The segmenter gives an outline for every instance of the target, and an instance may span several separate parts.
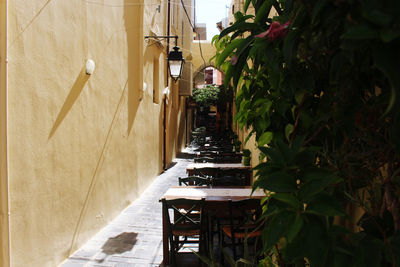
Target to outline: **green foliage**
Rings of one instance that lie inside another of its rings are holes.
[[[210,85],[206,85],[205,87],[201,88],[194,88],[193,91],[193,97],[196,103],[200,106],[204,107],[208,107],[212,105],[216,105],[219,97],[220,92],[220,88],[218,86]]]
[[[250,157],[251,153],[249,149],[244,149],[243,152],[243,156],[246,157]]]
[[[234,120],[242,127],[253,129],[261,154],[267,160],[256,167],[257,179],[254,186],[270,191],[268,206],[263,215],[267,222],[263,232],[264,252],[269,253],[279,247],[279,265],[312,266],[400,266],[400,182],[400,111],[398,107],[400,91],[400,16],[400,2],[396,0],[337,1],[325,0],[296,1],[288,0],[245,0],[245,11],[250,6],[254,7],[256,15],[235,14],[236,22],[223,31],[213,42],[217,49],[216,61],[226,73],[225,86],[232,85],[236,91],[237,114]],[[363,230],[358,232],[333,224],[334,218],[344,221],[353,219],[345,212],[352,207],[363,209],[365,213],[359,224]],[[278,15],[268,19],[271,9],[275,9]]]

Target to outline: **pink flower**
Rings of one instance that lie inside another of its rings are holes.
[[[273,21],[275,22],[272,22],[269,29],[265,32],[263,32],[255,36],[256,37],[261,38],[265,38],[263,37],[268,36],[269,40],[272,41],[273,41],[279,38],[282,39],[286,36],[289,30],[288,28],[290,24],[290,21],[287,22],[283,24],[279,24],[281,23],[277,21]]]

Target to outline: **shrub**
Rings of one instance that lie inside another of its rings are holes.
[[[219,95],[220,93],[220,89],[218,86],[210,85],[206,85],[205,87],[201,88],[194,88],[193,91],[193,97],[195,101],[199,106],[204,107],[208,107],[217,104]]]

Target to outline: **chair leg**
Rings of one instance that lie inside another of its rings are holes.
[[[237,259],[236,246],[235,242],[235,238],[232,236],[231,240],[231,244],[233,253],[233,258],[235,262]]]
[[[224,255],[223,251],[224,245],[223,247],[224,243],[224,238],[223,233],[221,236],[220,233],[218,233],[220,236],[219,240],[220,248],[220,260],[223,267],[224,265]]]

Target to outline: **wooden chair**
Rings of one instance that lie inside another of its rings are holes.
[[[255,239],[254,256],[257,256],[257,242],[262,234],[262,226],[263,222],[259,220],[262,213],[262,206],[259,199],[245,199],[247,200],[235,201],[229,200],[229,225],[222,226],[222,234],[220,242],[222,247],[230,246],[232,250],[234,261],[238,260],[238,249],[240,249],[242,253],[240,254],[244,255],[244,243],[249,244],[250,239]],[[230,243],[225,242],[226,237],[230,239]],[[221,258],[223,261],[223,255],[221,251]]]
[[[170,200],[162,199],[162,202],[164,214],[163,213],[167,226],[171,266],[179,266],[177,258],[178,254],[191,253],[192,255],[192,251],[185,251],[185,244],[197,244],[198,253],[202,254],[206,251],[207,239],[206,227],[207,227],[204,214],[204,203],[205,199],[204,198],[200,200],[180,199]],[[174,215],[172,219],[170,215],[171,210]],[[199,259],[199,265],[201,265],[200,257]]]
[[[212,184],[211,178],[207,177],[195,176],[194,176],[183,177],[185,178],[180,177],[178,178],[179,182],[179,186],[185,185],[186,186],[208,186]]]

